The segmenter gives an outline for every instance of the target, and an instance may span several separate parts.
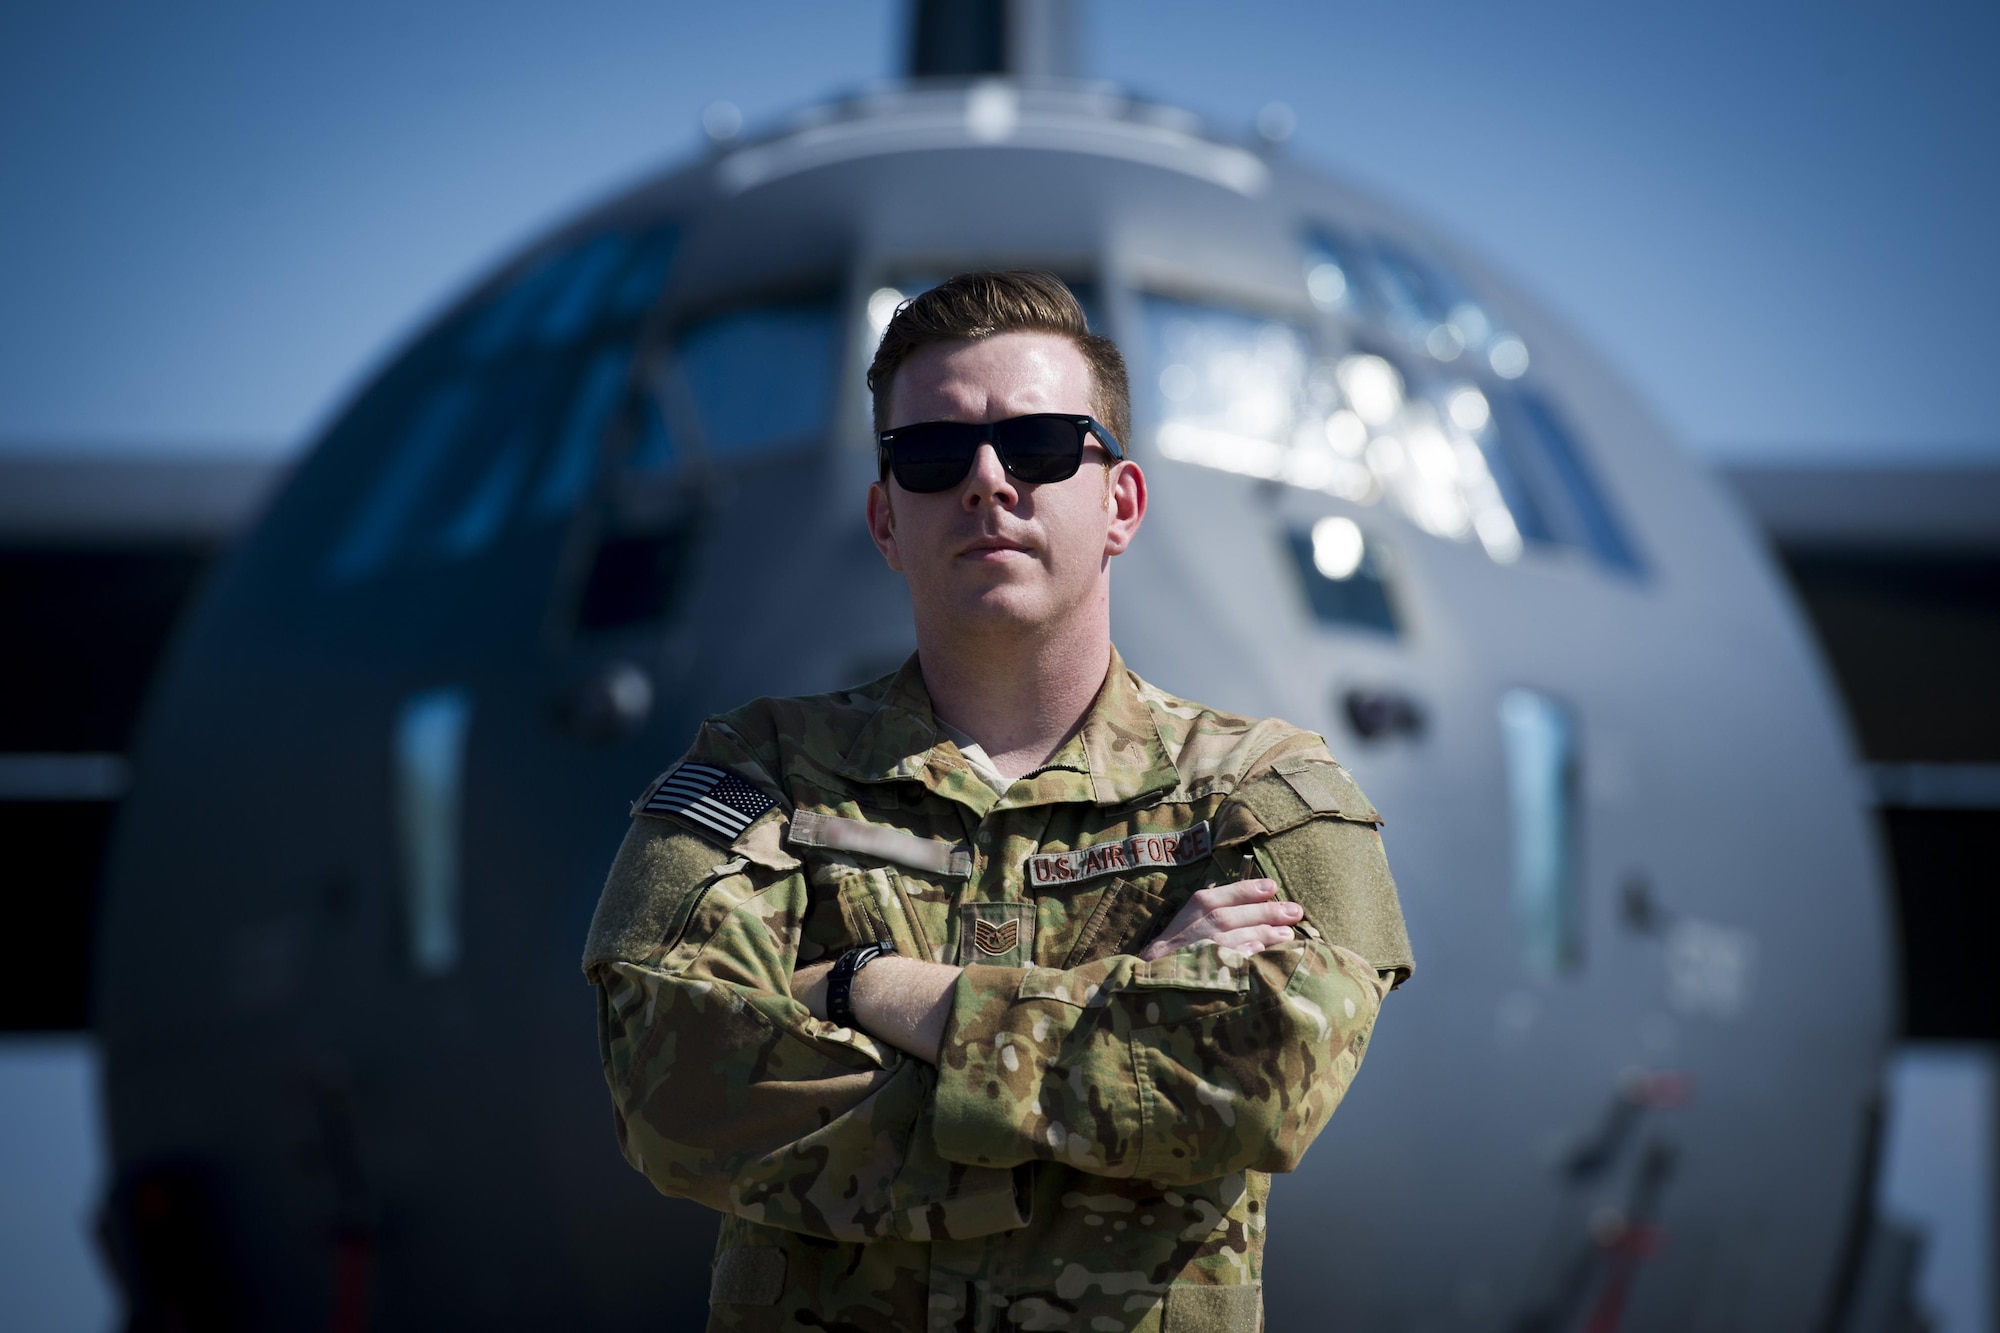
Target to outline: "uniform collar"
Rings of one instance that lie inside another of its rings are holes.
[[[859,782],[919,781],[935,793],[969,806],[981,817],[995,805],[1019,806],[1076,800],[1114,806],[1178,786],[1179,777],[1164,737],[1144,696],[1148,687],[1131,672],[1114,646],[1105,680],[1081,727],[1042,768],[1019,779],[1005,797],[997,795],[974,771],[938,725],[915,653],[907,660],[892,681],[878,709],[863,726],[835,771]]]

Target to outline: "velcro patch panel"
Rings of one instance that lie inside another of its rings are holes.
[[[798,846],[822,847],[855,852],[940,876],[964,879],[972,873],[971,850],[944,841],[925,838],[896,828],[808,810],[795,811],[787,835],[788,842]]]

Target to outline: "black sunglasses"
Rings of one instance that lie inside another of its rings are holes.
[[[1077,473],[1088,438],[1094,435],[1114,461],[1125,458],[1124,448],[1106,427],[1089,415],[1037,413],[986,423],[935,421],[916,423],[880,433],[878,457],[904,490],[914,493],[935,493],[953,489],[967,476],[980,446],[991,441],[1006,472],[1020,482],[1037,484],[1064,481]]]

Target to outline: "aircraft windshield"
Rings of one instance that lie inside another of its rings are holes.
[[[725,462],[769,455],[810,443],[823,435],[830,419],[838,363],[839,327],[834,302],[830,300],[746,308],[718,315],[686,328],[675,340],[671,379],[685,392],[704,451],[715,461]]]
[[[546,253],[406,360],[422,369],[384,404],[366,404],[354,414],[368,434],[391,442],[326,558],[325,573],[337,585],[366,579],[405,557],[468,559],[488,550],[514,522],[551,520],[570,512],[589,490],[630,369],[639,319],[657,298],[671,265],[679,232],[671,224],[636,233],[609,231]]]
[[[1361,506],[1390,502],[1422,531],[1451,541],[1476,541],[1496,563],[1516,561],[1527,543],[1585,549],[1614,571],[1639,575],[1644,567],[1597,485],[1580,448],[1545,399],[1511,385],[1497,385],[1463,368],[1340,345],[1331,332],[1212,305],[1149,295],[1142,298],[1146,369],[1141,392],[1150,392],[1155,446],[1163,457],[1315,490]],[[1373,308],[1373,296],[1346,307],[1353,280],[1333,250],[1322,248],[1307,281],[1331,309]],[[1426,287],[1424,299],[1436,310],[1436,288]]]

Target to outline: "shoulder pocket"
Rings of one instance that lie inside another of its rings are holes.
[[[1227,847],[1263,835],[1279,834],[1316,818],[1332,818],[1374,826],[1384,822],[1347,769],[1326,759],[1294,758],[1235,788],[1215,817],[1217,848]]]
[[[1288,758],[1235,790],[1217,814],[1218,848],[1255,842],[1263,866],[1278,880],[1286,897],[1303,905],[1307,919],[1326,941],[1354,950],[1380,970],[1407,977],[1414,966],[1395,886],[1377,828],[1383,820],[1349,772],[1321,752]]]
[[[634,821],[613,864],[594,914],[582,961],[583,971],[594,981],[596,967],[608,961],[642,962],[673,944],[685,926],[705,886],[746,866],[744,859],[731,857],[706,840],[663,821]]]
[[[1328,762],[1305,758],[1295,758],[1279,763],[1273,770],[1313,814],[1332,814],[1351,821],[1380,825],[1383,820],[1347,769],[1336,762]]]

